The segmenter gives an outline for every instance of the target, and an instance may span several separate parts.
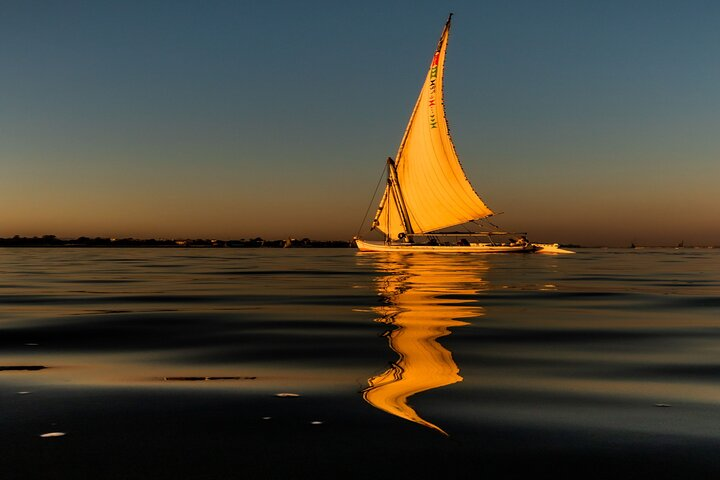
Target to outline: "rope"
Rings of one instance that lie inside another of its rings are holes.
[[[481,222],[483,222],[488,224],[491,226],[496,229],[499,229],[500,227],[491,222],[486,218],[481,218],[483,219],[475,220],[472,222],[482,227]]]
[[[385,172],[387,168],[387,163],[382,171],[374,192],[367,209],[362,221],[359,227],[356,236],[358,238],[369,213],[374,203],[380,185],[382,181],[385,176]]]

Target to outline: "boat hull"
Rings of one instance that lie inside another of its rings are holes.
[[[518,245],[516,246],[481,244],[459,245],[437,245],[415,244],[387,244],[383,242],[368,241],[357,239],[356,244],[359,250],[365,252],[422,252],[445,253],[527,253],[535,251],[534,245],[530,244],[523,246]]]
[[[367,241],[356,238],[356,244],[358,249],[363,252],[422,252],[445,253],[532,253],[555,254],[571,254],[576,252],[560,248],[558,244],[529,244],[522,246],[518,245],[514,246],[502,245],[479,244],[461,245],[436,245],[414,244],[388,244],[378,241]]]

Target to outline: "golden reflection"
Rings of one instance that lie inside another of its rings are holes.
[[[385,304],[373,310],[380,316],[375,320],[394,327],[385,333],[391,349],[399,356],[385,372],[368,379],[368,386],[363,392],[364,399],[378,409],[436,430],[447,435],[440,427],[422,418],[408,403],[409,397],[418,393],[463,381],[458,367],[454,361],[451,352],[440,344],[438,339],[451,333],[450,328],[468,325],[463,319],[483,315],[483,309],[468,298],[457,298],[457,296],[471,295],[486,288],[483,278],[488,269],[486,261],[480,257],[467,255],[449,256],[414,254],[386,254],[381,255],[371,254],[362,255],[383,275],[376,279],[378,292]]]

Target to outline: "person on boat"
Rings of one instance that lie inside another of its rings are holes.
[[[528,244],[528,242],[525,235],[521,235],[519,238],[511,242],[511,245],[522,246],[524,246]]]
[[[464,238],[463,238],[459,240],[457,244],[461,246],[468,246],[470,245],[468,240]]]
[[[409,243],[414,243],[412,236],[408,236],[405,232],[400,232],[397,237],[398,237],[398,240],[401,241]]]

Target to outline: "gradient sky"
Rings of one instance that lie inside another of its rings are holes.
[[[527,231],[531,240],[595,245],[662,244],[720,244],[720,3],[711,1],[335,1],[52,1],[0,0],[0,237],[19,235],[210,238],[280,238],[349,239],[356,234],[388,155],[395,154],[448,12],[454,12],[445,77],[446,108],[456,148],[469,179],[504,228]]]

